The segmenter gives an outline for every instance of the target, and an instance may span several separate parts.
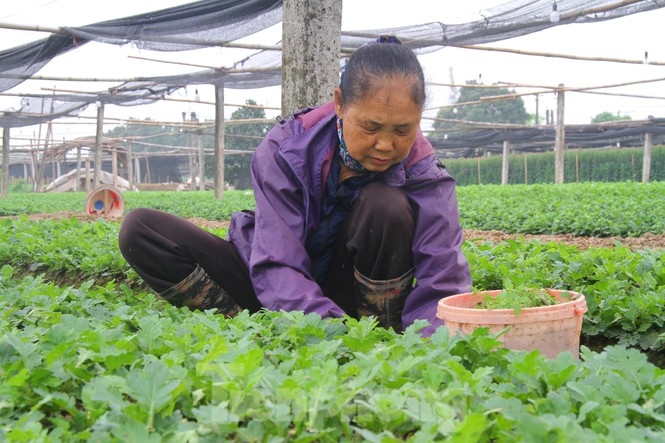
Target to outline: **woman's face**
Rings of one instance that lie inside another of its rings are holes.
[[[334,93],[335,109],[338,117],[343,120],[343,136],[350,155],[370,172],[381,172],[405,159],[414,143],[419,130],[421,117],[421,106],[413,101],[411,91],[412,81],[401,77],[392,77],[374,81],[369,93],[354,103],[342,106],[342,91],[337,87]]]

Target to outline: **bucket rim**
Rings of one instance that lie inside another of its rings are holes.
[[[585,297],[581,292],[544,288],[554,295],[565,292],[573,295],[576,299],[547,306],[522,308],[516,316],[513,309],[480,309],[473,307],[480,301],[480,297],[487,294],[495,296],[504,289],[461,293],[442,298],[437,304],[437,317],[445,322],[484,324],[510,324],[529,323],[543,321],[559,320],[583,315],[588,310]],[[452,306],[449,302],[471,298],[470,306]]]

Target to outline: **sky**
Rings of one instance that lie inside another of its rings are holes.
[[[478,79],[485,85],[500,82],[545,86],[588,87],[665,78],[665,66],[596,62],[463,49],[449,47],[419,56],[429,85],[426,116],[435,116],[437,107],[449,105],[449,88],[432,83],[451,83],[451,68],[455,84]],[[622,59],[641,60],[647,50],[651,61],[665,62],[665,48],[662,44],[661,28],[665,20],[665,8],[599,23],[565,25],[513,39],[487,44],[493,47],[586,57],[608,57]],[[99,44],[92,42],[58,57],[45,66],[37,75],[84,78],[112,78],[125,79],[155,75],[168,75],[199,71],[205,68],[142,60],[135,57],[217,66],[228,66],[250,54],[244,49],[218,48],[181,52],[152,52],[139,50],[132,45],[119,46]],[[505,2],[499,0],[467,0],[463,2],[423,0],[409,0],[407,9],[399,0],[343,0],[342,29],[346,31],[412,25],[431,22],[462,23],[478,19],[481,11]],[[187,3],[187,0],[116,0],[109,2],[82,0],[23,0],[19,2],[0,0],[0,22],[43,27],[78,26]],[[616,113],[640,120],[650,116],[665,117],[665,95],[663,81],[604,90],[608,92],[660,97],[651,99],[572,93],[567,93],[565,123],[570,124],[585,124],[602,111]],[[107,106],[104,117],[151,119],[159,121],[179,121],[183,112],[194,111],[203,118],[215,118],[213,105],[170,102],[132,107]],[[74,91],[101,91],[120,83],[78,82],[29,80],[7,92],[17,94]],[[281,101],[279,86],[252,90],[225,90],[226,103],[243,103],[251,98],[262,105],[279,108]],[[94,119],[61,119],[54,124],[54,139],[68,139],[95,135]],[[0,50],[46,37],[45,33],[3,29],[0,24]],[[242,40],[249,43],[277,44],[281,37],[281,24]],[[199,85],[177,91],[172,97],[192,99],[197,88],[202,101],[213,101],[213,86]],[[40,127],[12,128],[12,146],[38,136]],[[538,112],[542,117],[547,109],[556,110],[555,94],[545,94],[538,97]],[[20,97],[0,95],[0,110],[18,107]],[[536,113],[536,96],[524,96],[523,100],[529,113]],[[97,114],[93,105],[80,114],[91,118]],[[279,110],[267,110],[267,117],[278,116]],[[228,106],[225,111],[227,118],[236,108]],[[516,92],[527,92],[535,89],[518,88]],[[422,120],[425,129],[432,121]]]

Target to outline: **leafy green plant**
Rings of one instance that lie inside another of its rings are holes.
[[[521,239],[497,243],[466,241],[463,246],[477,291],[495,288],[553,288],[584,293],[587,304],[580,361],[566,354],[548,360],[537,352],[509,351],[482,327],[467,336],[450,336],[444,327],[427,340],[419,335],[420,321],[401,334],[377,327],[373,319],[327,319],[298,312],[245,312],[233,319],[171,306],[140,286],[140,280],[124,261],[117,248],[118,221],[34,220],[19,216],[0,220],[0,441],[16,442],[247,441],[413,441],[660,441],[665,439],[665,365],[661,357],[665,348],[665,250],[632,251],[618,243],[613,247],[582,250],[564,244]],[[514,195],[503,188],[460,188],[460,209],[479,223],[511,222],[520,230],[567,230],[635,233],[659,230],[663,185],[654,183],[643,187],[638,184],[595,185],[514,189]],[[233,210],[253,207],[251,193],[225,193],[225,202],[216,201],[208,192],[179,193],[127,193],[128,207],[155,206],[187,217],[226,218]],[[62,204],[84,205],[80,195],[50,194],[25,200],[30,212],[71,210]],[[0,203],[0,213],[20,213],[21,198],[11,195]],[[616,204],[600,210],[592,199]],[[504,204],[500,211],[489,211],[494,199]],[[529,208],[543,204],[548,213]],[[615,209],[634,211],[619,217]],[[561,191],[572,197],[561,203]]]
[[[501,291],[496,294],[491,294],[486,292],[482,293],[482,300],[473,308],[480,309],[512,309],[517,316],[523,308],[528,308],[549,306],[562,302],[546,288],[514,288],[512,289],[506,289]],[[558,296],[566,301],[572,300],[569,292],[560,292]]]
[[[377,327],[374,319],[327,319],[298,312],[244,312],[232,318],[170,306],[149,293],[135,292],[120,284],[97,285],[89,279],[64,288],[39,277],[17,277],[10,266],[0,267],[0,442],[62,441],[77,442],[238,441],[288,441],[292,442],[385,441],[659,441],[665,438],[665,370],[654,366],[637,350],[612,345],[599,353],[583,348],[580,361],[565,353],[548,360],[537,352],[509,351],[482,328],[467,336],[452,336],[442,327],[428,340],[419,335],[420,321],[401,334]]]

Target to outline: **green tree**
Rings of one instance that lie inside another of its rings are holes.
[[[437,114],[437,118],[446,119],[464,120],[478,122],[525,124],[529,121],[530,116],[526,111],[522,97],[516,97],[511,99],[487,101],[483,103],[463,104],[470,102],[478,102],[484,97],[514,94],[515,91],[500,87],[477,87],[483,85],[474,80],[465,82],[467,86],[461,87],[457,102],[460,106],[441,108]],[[433,123],[434,132],[440,134],[472,129],[467,125],[446,121],[438,120]]]
[[[228,124],[225,129],[225,150],[232,150],[247,151],[246,153],[225,155],[224,164],[225,181],[238,189],[251,189],[252,185],[250,167],[253,152],[272,125],[267,123],[243,123],[241,124]],[[265,112],[262,108],[242,107],[234,111],[231,116],[231,120],[256,119],[265,118]],[[214,165],[214,161],[206,161],[207,175],[214,176],[212,169]],[[256,100],[248,99],[244,103],[251,106],[257,106]]]
[[[125,141],[131,146],[132,152],[156,152],[163,151],[169,147],[185,145],[185,136],[179,128],[170,126],[154,124],[152,119],[139,120],[130,117],[127,122],[117,126],[105,133],[105,136]]]
[[[618,112],[615,114],[606,111],[598,114],[591,120],[592,124],[617,121],[631,120],[631,117],[628,115],[620,115]]]

